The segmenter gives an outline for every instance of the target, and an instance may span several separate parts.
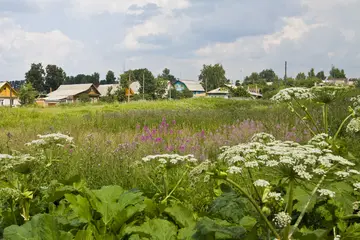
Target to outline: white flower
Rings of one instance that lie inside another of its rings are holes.
[[[322,169],[318,168],[316,169],[315,170],[314,168],[313,173],[320,175],[322,175],[326,174],[326,171]]]
[[[167,160],[163,158],[161,158],[157,160],[162,164],[166,164],[167,162]],[[171,162],[175,160],[173,159],[169,161],[172,163],[175,164],[178,162],[176,161],[175,163]]]
[[[359,175],[360,173],[359,171],[353,169],[349,169],[351,170],[348,170],[348,172],[354,174]]]
[[[268,199],[271,198],[275,200],[276,201],[283,201],[283,198],[281,197],[281,193],[273,192],[269,192],[266,198]]]
[[[10,155],[6,154],[0,154],[0,160],[3,159],[9,159],[14,158]]]
[[[249,162],[245,162],[244,166],[245,164],[245,167],[249,168],[253,168],[258,167],[258,162],[256,161],[251,161]]]
[[[360,131],[360,117],[356,118],[354,118],[351,120],[347,126],[346,131],[350,133],[359,133]]]
[[[295,160],[290,157],[286,156],[282,156],[281,158],[280,156],[280,163],[289,164],[289,165],[293,165],[295,164]]]
[[[230,174],[241,174],[242,170],[240,167],[232,166],[226,171]]]
[[[319,189],[318,191],[320,194],[320,196],[327,196],[331,198],[334,198],[335,196],[335,192],[331,191],[327,189]]]
[[[251,140],[251,142],[263,143],[267,143],[275,141],[275,137],[272,135],[267,133],[261,132],[263,133],[258,133],[253,136]]]
[[[273,160],[265,162],[265,165],[268,167],[273,167],[279,165],[279,162],[275,161],[276,160]]]
[[[241,156],[236,156],[232,157],[229,161],[228,160],[229,164],[234,164],[238,162],[243,162],[246,160]]]
[[[272,101],[281,102],[285,102],[290,101],[295,98],[296,99],[312,99],[313,97],[312,93],[311,93],[310,89],[306,88],[296,87],[292,87],[294,88],[288,88],[280,90],[276,95],[271,98]]]
[[[253,184],[255,185],[253,186],[262,187],[266,187],[270,185],[270,184],[269,182],[265,180],[259,179],[260,180],[256,180]]]
[[[340,240],[341,238],[341,236],[340,235],[336,235],[334,238],[334,240]]]
[[[349,176],[350,174],[350,173],[342,171],[337,171],[339,172],[335,172],[335,175],[339,176],[337,177],[345,178]]]
[[[356,191],[360,189],[360,182],[356,183],[354,183],[353,185],[354,187],[355,192]]]
[[[359,210],[360,202],[360,201],[355,201],[357,202],[353,202],[353,210]]]
[[[269,157],[268,155],[260,155],[259,157],[258,155],[258,160],[265,161],[266,161],[270,158]]]
[[[304,179],[309,180],[312,178],[312,175],[306,171],[306,166],[301,164],[300,165],[294,166],[293,169],[299,176],[300,177]]]
[[[277,227],[281,229],[284,228],[291,223],[291,219],[292,220],[290,215],[285,212],[280,212],[276,214],[275,215],[275,216],[273,220],[273,221]]]

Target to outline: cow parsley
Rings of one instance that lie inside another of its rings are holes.
[[[339,171],[335,172],[335,175],[339,176],[337,177],[345,178],[351,175],[350,174],[350,173],[342,171]]]
[[[360,117],[356,118],[353,118],[349,123],[347,126],[346,131],[349,133],[359,133],[360,131]]]
[[[266,199],[274,199],[276,201],[281,201],[285,200],[281,197],[281,193],[273,192],[269,192],[267,196],[266,195]]]
[[[276,95],[271,98],[272,101],[281,102],[286,102],[290,101],[294,99],[300,100],[301,99],[311,99],[313,98],[313,94],[311,92],[309,88],[295,87],[291,88],[288,88],[280,90]]]
[[[242,172],[242,168],[234,166],[232,166],[226,171],[230,174],[241,174]]]
[[[277,227],[281,229],[286,227],[287,225],[291,223],[292,218],[291,217],[288,213],[284,212],[280,212],[276,214],[275,215],[275,216],[273,220],[273,221]]]
[[[354,188],[355,191],[360,190],[360,182],[355,183],[353,184]]]
[[[327,196],[331,198],[334,198],[335,196],[335,192],[331,191],[327,189],[319,189],[318,191],[320,194],[320,196]]]
[[[255,185],[253,186],[262,187],[266,187],[270,185],[270,184],[269,182],[265,180],[259,179],[260,180],[256,180],[253,184]]]

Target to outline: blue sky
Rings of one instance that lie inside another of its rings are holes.
[[[179,0],[0,0],[0,80],[22,79],[32,62],[41,62],[45,65],[56,64],[64,68],[68,75],[98,71],[103,79],[107,70],[113,70],[118,76],[124,68],[129,69],[148,67],[156,76],[167,66],[176,77],[196,80],[203,64],[222,63],[227,73],[227,77],[233,79],[241,79],[252,72],[268,68],[274,69],[281,77],[284,73],[284,60],[288,61],[289,76],[301,71],[307,72],[312,66],[317,71],[323,70],[328,71],[332,64],[345,69],[348,77],[360,77],[360,49],[358,45],[360,38],[360,16],[357,11],[360,7],[360,0]]]

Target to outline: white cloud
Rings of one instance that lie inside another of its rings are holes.
[[[72,40],[68,37],[58,30],[54,30],[42,33],[40,32],[26,32],[21,26],[16,24],[11,18],[0,18],[0,60],[8,69],[11,73],[6,74],[11,76],[20,75],[16,73],[20,71],[24,72],[28,69],[29,65],[34,62],[41,62],[45,64],[50,64],[67,65],[76,63],[73,57],[82,51],[83,47],[82,43]],[[0,78],[7,78],[4,74],[0,72]]]

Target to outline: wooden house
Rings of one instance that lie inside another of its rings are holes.
[[[89,83],[91,84],[80,84],[66,85],[62,85],[55,91],[49,93],[46,97],[42,99],[44,107],[45,106],[51,106],[56,105],[60,103],[73,103],[78,102],[80,97],[83,95],[87,95],[90,99],[91,102],[97,102],[100,96],[100,92],[98,90],[95,86],[96,85]]]
[[[0,82],[0,106],[16,106],[20,105],[18,97],[18,94],[16,90],[12,88],[11,84],[8,82]]]

